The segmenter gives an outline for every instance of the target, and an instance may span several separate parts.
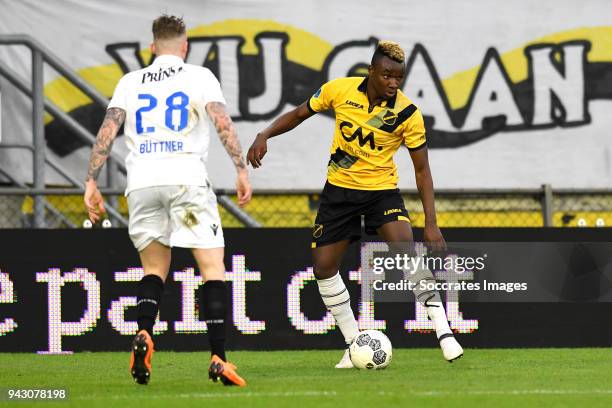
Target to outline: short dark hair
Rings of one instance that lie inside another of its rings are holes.
[[[399,63],[405,63],[405,54],[403,50],[399,44],[395,42],[391,41],[385,41],[381,40],[378,44],[372,58],[371,63],[373,65],[383,57],[387,57]]]
[[[152,28],[153,36],[154,40],[162,40],[173,39],[181,36],[186,33],[186,29],[185,24],[182,18],[171,15],[163,14],[153,21]]]

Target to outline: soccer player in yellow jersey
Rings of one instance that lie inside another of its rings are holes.
[[[321,194],[320,205],[313,230],[312,250],[315,275],[323,302],[332,313],[348,345],[358,333],[358,326],[350,306],[350,298],[338,269],[349,244],[360,238],[361,216],[365,216],[365,226],[368,233],[377,233],[392,247],[414,241],[407,211],[397,188],[398,173],[392,158],[403,142],[408,147],[415,171],[416,183],[425,213],[424,239],[431,245],[444,248],[445,242],[436,220],[433,183],[429,166],[424,124],[421,112],[399,89],[405,73],[405,53],[398,44],[390,41],[381,41],[373,55],[366,78],[352,77],[335,79],[326,83],[308,100],[293,110],[282,115],[258,135],[249,150],[247,158],[254,168],[259,168],[267,149],[267,140],[293,129],[306,119],[319,112],[331,109],[335,112],[336,123],[328,168],[327,181]],[[463,350],[452,334],[438,291],[418,290],[413,291],[418,301],[424,305],[432,321],[445,358],[450,362],[463,355]],[[415,283],[434,279],[430,271],[422,267],[412,279]],[[352,364],[346,350],[336,368],[351,368]]]

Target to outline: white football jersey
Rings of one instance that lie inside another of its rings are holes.
[[[205,107],[209,102],[225,102],[219,83],[211,71],[203,67],[184,63],[179,57],[171,55],[161,55],[148,67],[126,74],[118,83],[108,107],[122,108],[126,113],[124,127],[129,153],[126,159],[127,177],[126,195],[133,190],[152,186],[171,185],[190,185],[203,186],[207,184],[206,162],[210,137],[210,122]]]

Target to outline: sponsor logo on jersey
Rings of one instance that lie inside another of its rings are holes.
[[[359,109],[363,109],[364,107],[364,105],[347,99],[345,103],[349,105]]]
[[[156,72],[152,71],[143,73],[141,83],[152,82],[158,82],[172,77],[182,71],[183,67],[175,67],[173,66],[165,69],[161,68]]]
[[[353,132],[349,134],[345,133],[348,129],[352,129],[354,126],[353,124],[347,121],[342,121],[339,126],[342,137],[348,142],[352,142],[356,140],[359,144],[360,147],[364,147],[367,144],[371,150],[375,150],[377,148],[375,142],[374,133],[370,131],[368,134],[364,135],[363,129],[361,127],[357,127]],[[378,146],[378,150],[382,150],[382,146]]]

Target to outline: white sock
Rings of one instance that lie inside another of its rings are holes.
[[[355,319],[350,303],[350,296],[342,279],[338,273],[332,277],[327,279],[317,280],[319,291],[326,308],[331,312],[335,319],[337,324],[341,331],[347,344],[351,343],[358,333],[358,325]]]
[[[440,339],[441,336],[445,334],[452,334],[452,331],[449,326],[447,318],[442,302],[431,302],[431,301],[427,303],[431,306],[426,307],[427,312],[434,325],[434,330],[435,328],[437,338]],[[440,295],[436,292],[438,299]]]
[[[428,269],[421,269],[415,276],[410,278],[411,281],[415,281],[418,283],[413,291],[417,300],[423,305],[425,306],[429,317],[432,320],[438,340],[443,334],[452,334],[439,292],[434,290],[420,290],[420,281],[431,281],[435,282],[433,275]]]

